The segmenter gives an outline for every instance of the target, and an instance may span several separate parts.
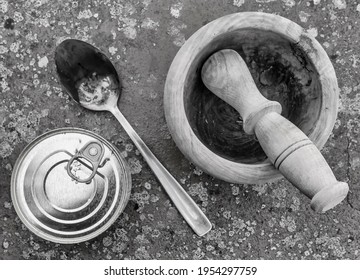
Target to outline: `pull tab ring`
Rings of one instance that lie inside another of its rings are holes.
[[[98,168],[101,167],[100,163],[104,154],[104,148],[103,144],[95,141],[90,141],[88,143],[72,156],[67,165],[67,172],[70,177],[80,183],[88,183],[92,180],[96,173]],[[71,167],[72,163],[76,160],[81,159],[81,158],[85,159],[91,163],[92,167],[92,172],[90,176],[88,178],[84,179],[79,178],[72,173],[71,171]]]

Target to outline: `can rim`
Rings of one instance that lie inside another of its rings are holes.
[[[65,128],[59,128],[48,131],[40,135],[27,144],[23,150],[20,153],[14,165],[11,177],[10,193],[13,205],[16,212],[20,219],[31,232],[44,239],[52,242],[64,244],[72,244],[87,241],[96,237],[105,232],[116,220],[124,210],[129,200],[132,186],[131,175],[130,170],[126,161],[120,154],[118,150],[107,140],[101,136],[91,131],[82,128],[72,127],[67,127]],[[128,190],[124,199],[124,204],[116,208],[114,212],[110,216],[106,223],[94,231],[85,235],[76,237],[55,237],[40,230],[31,223],[27,217],[27,216],[20,207],[16,193],[16,180],[19,173],[20,167],[24,160],[31,150],[34,147],[49,137],[60,134],[72,133],[75,132],[81,133],[95,138],[107,146],[112,153],[122,165],[124,169],[124,178],[126,186]]]

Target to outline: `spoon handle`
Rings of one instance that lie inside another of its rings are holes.
[[[187,222],[198,236],[202,236],[211,230],[212,225],[208,219],[198,206],[169,172],[159,161],[142,140],[129,123],[117,107],[115,107],[110,111],[117,119],[123,127],[150,167],[155,174],[174,204]]]

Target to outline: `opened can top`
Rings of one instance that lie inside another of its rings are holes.
[[[118,217],[124,209],[129,199],[131,188],[131,176],[126,163],[117,150],[107,141],[95,133],[80,128],[63,128],[48,132],[37,138],[26,147],[20,155],[14,167],[11,182],[11,195],[15,210],[24,224],[35,234],[47,240],[59,243],[77,243],[91,239],[105,231]]]

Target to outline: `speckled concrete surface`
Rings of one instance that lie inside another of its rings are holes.
[[[360,57],[360,1],[340,0],[167,0],[96,0],[92,1],[18,0],[0,0],[0,259],[360,259],[359,227],[360,223],[360,150],[358,143],[360,132],[360,85],[359,81]],[[330,138],[322,152],[339,180],[349,182],[350,192],[347,200],[325,214],[316,214],[309,209],[310,201],[284,180],[276,183],[261,185],[234,185],[212,178],[188,162],[175,146],[167,129],[163,111],[163,89],[167,71],[174,56],[183,43],[195,31],[208,22],[226,14],[242,11],[260,11],[278,14],[298,23],[314,35],[325,48],[335,67],[341,92],[341,102],[337,123]],[[10,181],[12,168],[21,150],[33,139],[46,131],[56,128],[73,126],[92,130],[114,143],[126,158],[132,170],[133,188],[130,201],[122,215],[108,231],[91,241],[74,245],[60,245],[45,241],[30,233],[17,217],[10,198]],[[82,39],[100,48],[111,58],[119,72],[123,85],[123,92],[119,107],[146,143],[201,207],[213,223],[213,230],[203,237],[196,236],[183,220],[126,134],[110,113],[91,112],[79,107],[62,91],[56,75],[53,56],[56,45],[66,38]]]

